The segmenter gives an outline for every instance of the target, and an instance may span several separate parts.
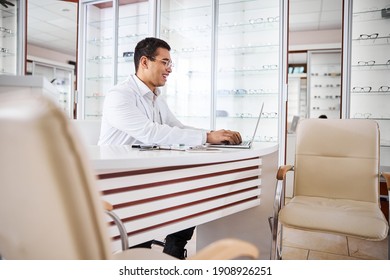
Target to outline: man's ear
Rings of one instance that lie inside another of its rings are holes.
[[[143,69],[147,69],[148,67],[148,58],[146,56],[142,56],[140,59],[139,66],[140,67]]]

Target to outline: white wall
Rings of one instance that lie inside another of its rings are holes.
[[[27,45],[27,55],[42,58],[47,60],[59,62],[64,64],[68,64],[68,61],[76,61],[76,53],[74,56],[66,54],[65,54],[51,50],[42,48],[34,45],[28,44]]]
[[[334,30],[321,30],[313,31],[291,32],[289,34],[289,50],[308,50],[319,49],[338,48],[342,47],[342,29],[336,29]]]

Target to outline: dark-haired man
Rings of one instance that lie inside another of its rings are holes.
[[[241,136],[238,132],[226,130],[211,131],[187,126],[181,123],[173,114],[164,100],[160,96],[160,91],[159,87],[164,86],[172,69],[172,62],[170,54],[170,46],[164,41],[157,38],[150,37],[142,40],[136,45],[134,53],[135,74],[130,76],[124,81],[113,87],[106,95],[103,107],[102,122],[99,145],[128,145],[141,143],[163,145],[182,144],[193,146],[208,143],[215,143],[228,142],[232,144],[237,144],[241,142]],[[164,252],[180,259],[185,259],[185,244],[191,239],[194,227],[167,236],[165,241]]]

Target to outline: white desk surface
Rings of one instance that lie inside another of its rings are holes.
[[[238,160],[243,158],[263,156],[277,151],[278,147],[277,143],[255,143],[251,149],[222,148],[217,152],[195,152],[177,151],[155,150],[141,151],[128,145],[120,146],[88,146],[87,151],[93,167],[98,173],[115,170],[125,170],[149,168],[183,165],[208,163],[234,160]]]

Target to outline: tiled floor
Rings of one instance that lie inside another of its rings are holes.
[[[373,241],[367,241],[354,238],[340,236],[336,235],[303,231],[292,229],[284,228],[283,235],[284,248],[283,251],[282,258],[286,260],[341,260],[343,259],[347,260],[362,259],[368,260],[374,259],[387,260],[387,240],[377,242]]]
[[[292,229],[284,228],[283,233],[283,254],[282,258],[285,260],[360,260],[387,260],[387,239],[379,242],[369,241],[329,234],[309,232]],[[196,233],[187,245],[188,256],[193,255],[196,251]]]

